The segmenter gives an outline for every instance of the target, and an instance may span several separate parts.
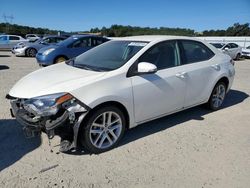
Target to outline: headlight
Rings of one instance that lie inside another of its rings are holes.
[[[25,101],[24,102],[24,107],[27,111],[31,112],[32,111],[41,116],[48,116],[56,114],[58,111],[58,106],[63,103],[71,99],[73,99],[73,96],[67,93],[59,93],[57,94],[48,95],[32,98]]]
[[[43,55],[47,55],[53,51],[55,50],[55,48],[51,48],[43,52]]]

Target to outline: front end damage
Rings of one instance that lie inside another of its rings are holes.
[[[40,134],[41,132],[45,132],[48,136],[48,139],[52,139],[56,135],[61,136],[60,151],[65,152],[77,149],[77,142],[79,129],[82,122],[84,118],[90,109],[90,108],[74,97],[72,95],[63,93],[59,95],[61,97],[54,97],[53,102],[49,101],[51,104],[41,98],[29,99],[17,98],[7,95],[6,98],[10,100],[11,106],[11,113],[23,127],[24,132],[27,137],[33,137]],[[45,108],[39,107],[44,103],[48,106]]]

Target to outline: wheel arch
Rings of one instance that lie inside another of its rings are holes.
[[[108,101],[101,103],[96,106],[89,111],[87,115],[84,119],[85,119],[91,116],[92,113],[97,110],[103,107],[110,106],[114,106],[121,110],[123,113],[125,117],[126,123],[126,129],[129,129],[130,122],[130,118],[127,108],[121,103],[117,101]]]
[[[226,90],[228,90],[229,83],[229,79],[225,76],[224,76],[219,79],[218,80],[214,86],[214,88],[216,84],[220,82],[224,82],[226,86]]]

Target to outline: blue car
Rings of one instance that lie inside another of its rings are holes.
[[[50,45],[52,46],[45,47],[39,50],[36,56],[37,61],[41,66],[45,66],[53,64],[62,62],[75,57],[87,51],[92,48],[101,44],[109,40],[109,39],[103,37],[90,35],[73,35],[67,39],[55,45]]]

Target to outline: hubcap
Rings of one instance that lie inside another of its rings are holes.
[[[108,111],[101,114],[94,120],[90,128],[90,132],[89,134],[91,143],[97,148],[104,149],[112,146],[117,141],[121,134],[122,128],[122,121],[120,116],[116,113],[112,111]]]
[[[225,92],[225,86],[221,84],[222,85],[218,85],[213,93],[212,99],[212,103],[215,108],[216,108],[220,107],[223,101],[224,101],[225,95],[226,90]]]
[[[65,58],[61,57],[59,57],[56,61],[56,63],[60,63],[65,61]]]

